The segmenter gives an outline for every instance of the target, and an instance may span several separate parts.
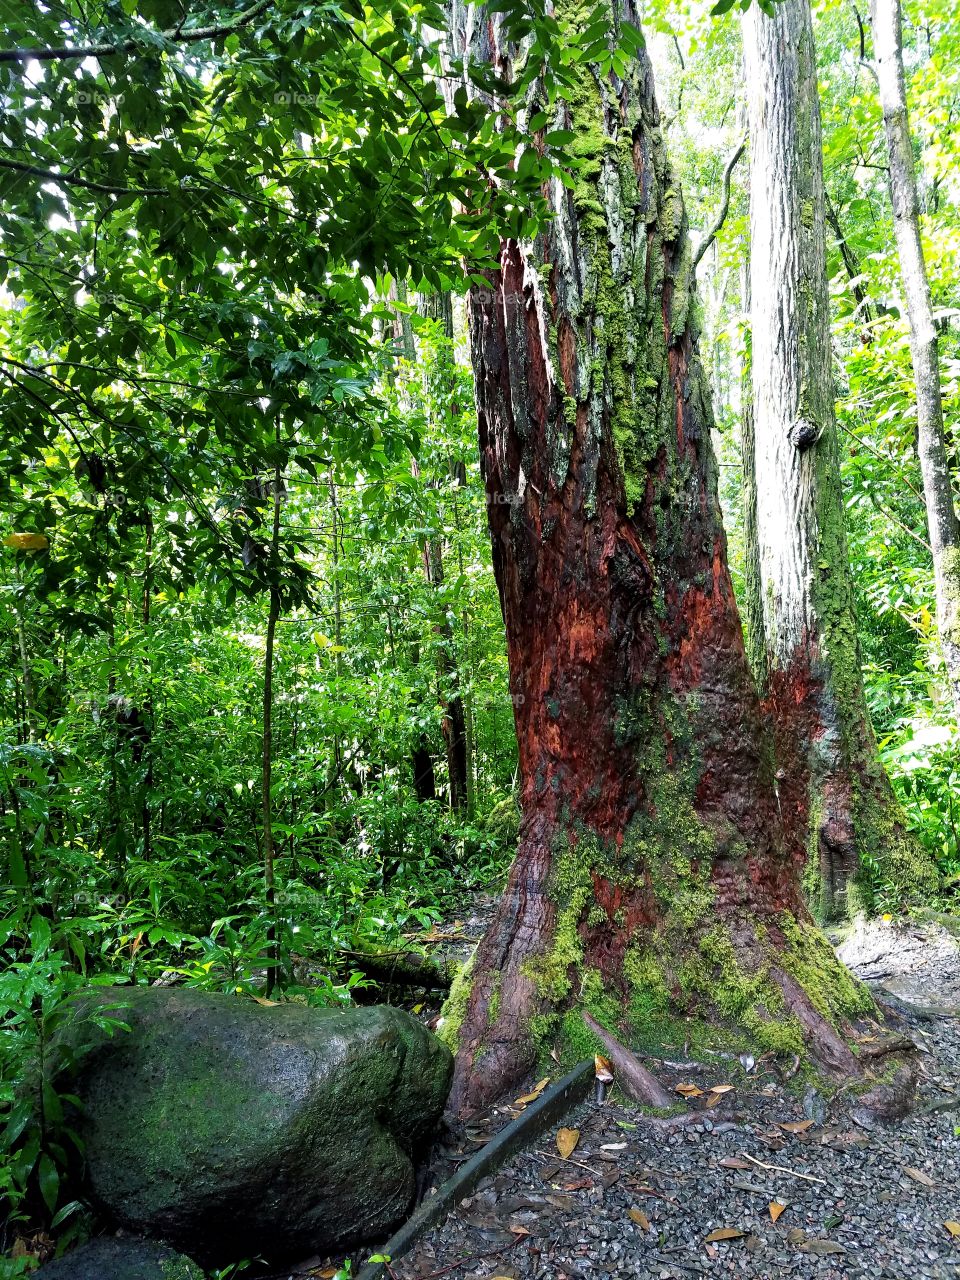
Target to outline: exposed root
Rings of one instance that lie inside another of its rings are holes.
[[[640,1061],[637,1057],[597,1023],[587,1011],[581,1014],[587,1027],[603,1044],[616,1071],[617,1081],[624,1093],[633,1100],[642,1104],[658,1108],[669,1108],[675,1105],[676,1099]]]

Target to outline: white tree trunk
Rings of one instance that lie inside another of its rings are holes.
[[[748,546],[748,618],[762,620],[765,690],[776,723],[782,799],[797,821],[806,822],[812,867],[818,870],[821,907],[827,916],[858,906],[848,890],[860,867],[860,853],[890,857],[889,875],[912,883],[926,869],[905,834],[889,783],[880,765],[865,702],[845,530],[834,402],[819,98],[810,0],[781,0],[770,17],[752,5],[743,23],[751,155],[751,279],[753,426],[745,435],[745,466],[750,469]]]
[[[938,627],[955,706],[960,713],[960,535],[945,444],[937,337],[920,232],[919,202],[907,108],[902,48],[901,0],[873,0],[872,14],[877,80],[887,142],[891,196],[904,296],[909,320],[911,353],[917,396],[917,436],[934,569]]]

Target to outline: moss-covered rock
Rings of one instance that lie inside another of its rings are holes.
[[[192,1260],[162,1245],[149,1241],[130,1239],[101,1238],[93,1241],[44,1266],[35,1274],[38,1280],[203,1280],[203,1272]]]
[[[109,1014],[131,1028],[81,1049],[75,1090],[85,1106],[78,1123],[86,1146],[86,1175],[90,1193],[111,1218],[128,1229],[167,1240],[209,1263],[262,1254],[269,1258],[299,1257],[384,1235],[405,1216],[414,1195],[415,1162],[439,1121],[453,1071],[450,1051],[409,1015],[390,1007],[338,1010],[284,1004],[267,1007],[235,996],[176,989],[102,990],[82,996],[84,1004],[127,1004]]]

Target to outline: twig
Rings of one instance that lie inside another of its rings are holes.
[[[828,1180],[793,1170],[787,1167],[774,1164],[767,1164],[753,1157],[746,1153],[741,1153],[741,1157],[758,1166],[768,1171],[774,1171],[787,1174],[804,1180],[825,1185],[829,1185]]]
[[[544,1156],[550,1159],[556,1159],[573,1164],[591,1173],[595,1176],[600,1176],[600,1171],[592,1167],[570,1158],[560,1156],[558,1153],[537,1151],[536,1154]]]

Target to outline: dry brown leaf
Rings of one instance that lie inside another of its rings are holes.
[[[711,1093],[706,1100],[705,1106],[709,1108],[715,1107],[723,1100],[721,1094]]]
[[[580,1135],[580,1131],[576,1129],[566,1128],[561,1127],[557,1132],[556,1143],[557,1149],[562,1158],[569,1158],[579,1142]]]
[[[535,1092],[531,1092],[516,1099],[514,1105],[522,1107],[539,1099],[540,1094]]]
[[[772,1201],[769,1205],[769,1213],[771,1219],[775,1224],[788,1206],[777,1201]]]
[[[338,1274],[339,1268],[335,1267],[328,1267],[318,1272],[317,1275],[323,1280],[329,1280]]]
[[[642,1230],[649,1231],[651,1226],[650,1222],[646,1214],[640,1208],[631,1208],[628,1212],[627,1216],[634,1222],[640,1226]]]
[[[908,1166],[904,1166],[904,1171],[910,1178],[924,1186],[933,1188],[937,1185],[935,1181],[922,1171],[916,1168]]]
[[[740,1229],[727,1227],[718,1229],[710,1233],[705,1238],[705,1242],[710,1243],[720,1241],[731,1240],[743,1237],[746,1233]]]
[[[710,1086],[708,1092],[714,1094],[724,1094],[732,1091],[736,1088],[732,1084],[726,1083]]]
[[[799,1245],[805,1242],[807,1238],[806,1232],[799,1228],[791,1228],[788,1232],[787,1239],[790,1244]]]
[[[811,1118],[806,1120],[793,1122],[778,1122],[778,1127],[787,1132],[794,1134],[804,1133],[814,1125],[815,1121]]]
[[[811,1238],[804,1241],[799,1247],[802,1251],[819,1256],[824,1256],[836,1254],[845,1254],[847,1251],[844,1246],[830,1240]]]
[[[719,1166],[723,1168],[741,1170],[748,1170],[752,1166],[747,1162],[735,1157],[725,1157],[718,1162]]]
[[[257,997],[253,997],[255,1002],[264,1007],[272,1007],[276,1006],[281,1002],[274,1001],[264,997]]]
[[[685,1097],[694,1097],[701,1096],[703,1092],[696,1084],[690,1083],[680,1083],[675,1086],[675,1092]]]
[[[944,1226],[952,1237],[955,1238],[960,1239],[960,1222],[948,1220],[944,1222]]]

